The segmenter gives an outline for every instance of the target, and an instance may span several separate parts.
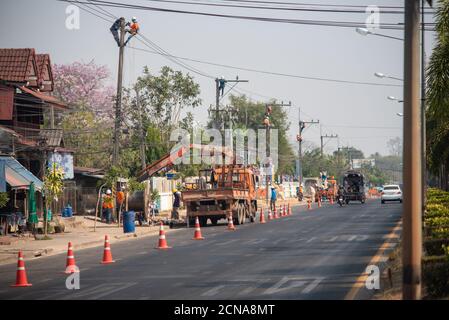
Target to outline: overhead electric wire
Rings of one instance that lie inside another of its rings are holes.
[[[310,80],[324,81],[351,84],[370,85],[377,86],[398,87],[402,87],[402,85],[398,84],[379,83],[371,82],[354,81],[341,79],[336,79],[321,77],[306,76],[291,74],[262,70],[255,69],[243,67],[234,66],[225,64],[216,63],[208,61],[201,60],[178,56],[172,56],[172,57],[183,60],[216,66],[221,67],[234,69],[251,72],[280,76]],[[160,54],[160,53],[140,48],[134,47],[130,48],[154,54]]]
[[[340,9],[342,8],[334,9],[321,9],[310,5],[302,7],[291,7],[289,6],[285,7],[274,6],[266,4],[260,5],[251,5],[234,2],[230,4],[222,3],[190,1],[170,0],[145,0],[148,1],[166,4],[178,4],[185,5],[206,6],[217,7],[234,8],[266,10],[291,11],[309,12],[332,13],[354,13],[359,14],[361,13],[366,14],[366,8],[348,9]],[[382,14],[404,14],[404,11],[390,10],[381,10]],[[424,12],[427,13],[433,13],[431,12]]]
[[[91,1],[103,6],[122,8],[141,10],[154,11],[183,14],[207,16],[222,18],[228,18],[244,20],[248,20],[266,22],[273,22],[295,24],[310,25],[334,27],[347,27],[351,28],[360,27],[366,27],[365,22],[349,22],[339,21],[307,20],[291,19],[248,16],[235,15],[204,12],[181,10],[147,6],[126,4],[108,1],[93,0]],[[402,23],[391,24],[387,24],[379,24],[379,29],[396,30],[403,30],[403,27]],[[434,29],[428,29],[425,31],[434,31]],[[65,2],[70,0],[57,0]]]

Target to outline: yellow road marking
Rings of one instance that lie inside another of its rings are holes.
[[[402,224],[402,220],[401,219],[387,237],[387,239],[378,250],[368,264],[369,265],[373,265],[379,262],[382,257],[384,251],[392,246],[392,245],[389,241],[394,235],[396,231],[400,228]],[[364,285],[368,276],[364,271],[357,279],[349,292],[345,297],[345,300],[354,300],[357,295],[359,291]]]

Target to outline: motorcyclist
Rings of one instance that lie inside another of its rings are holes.
[[[340,205],[342,205],[344,201],[344,189],[342,185],[339,185],[339,187],[337,193],[337,200]]]

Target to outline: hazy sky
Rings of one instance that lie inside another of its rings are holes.
[[[174,55],[241,67],[307,76],[381,83],[401,84],[401,82],[373,77],[374,72],[381,72],[403,78],[403,42],[375,36],[360,36],[354,29],[261,22],[114,8],[104,8],[116,16],[138,16],[142,34],[169,52]],[[266,101],[270,97],[292,102],[293,106],[288,111],[291,127],[289,134],[293,142],[298,129],[298,106],[301,107],[303,120],[320,119],[322,134],[338,134],[340,139],[327,142],[325,152],[331,152],[336,149],[339,141],[341,146],[352,146],[362,149],[367,156],[377,151],[383,154],[388,152],[386,142],[391,138],[402,135],[402,119],[395,114],[402,111],[402,104],[387,99],[388,94],[402,99],[402,87],[367,86],[298,79],[223,68],[191,62],[185,62],[205,73],[217,77],[222,75],[228,78],[248,79],[249,83],[239,84],[237,88],[255,93],[247,95],[254,100]],[[69,63],[81,60],[87,62],[93,60],[98,64],[106,64],[111,70],[112,76],[111,83],[116,84],[118,49],[109,30],[111,24],[80,9],[80,30],[68,30],[65,26],[67,3],[50,0],[2,0],[0,6],[1,48],[35,48],[38,53],[49,53],[53,63]],[[367,14],[290,12],[235,9],[166,4],[142,0],[122,1],[150,6],[221,13],[285,18],[330,20],[364,22]],[[125,55],[124,84],[131,85],[146,64],[155,73],[165,64],[179,70],[187,71],[161,56],[127,48]],[[214,103],[215,82],[211,79],[195,74],[195,79],[200,85],[203,105],[193,111],[197,120],[205,124],[208,106]],[[404,1],[358,1],[315,0],[307,2],[327,4],[382,5],[402,6]],[[304,140],[319,145],[320,127],[314,126],[304,131]],[[403,22],[403,15],[388,15],[380,13],[380,22]],[[426,44],[427,56],[432,50],[434,33],[426,31]],[[403,31],[379,30],[380,33],[403,38]],[[131,44],[136,47],[148,49],[134,39]],[[433,18],[428,14],[425,22],[430,22]]]

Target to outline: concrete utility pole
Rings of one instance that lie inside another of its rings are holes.
[[[307,124],[313,125],[314,124],[319,124],[319,120],[303,121],[301,121],[300,111],[300,107],[298,111],[299,119],[298,125],[299,127],[299,134],[297,135],[298,147],[298,156],[299,176],[299,184],[300,186],[303,180],[302,161],[302,143],[303,139],[302,137],[302,133],[305,128]]]
[[[215,111],[213,126],[214,129],[220,129],[220,124],[219,113],[225,110],[220,110],[220,80],[225,81],[225,83],[234,83],[234,86],[230,88],[233,88],[237,83],[244,82],[249,82],[249,80],[239,80],[237,75],[236,80],[227,80],[223,78],[217,78],[215,79],[216,89],[216,103],[214,113]]]
[[[139,91],[136,87],[135,92],[136,90],[136,106],[138,110],[139,129],[140,145],[140,151],[141,165],[143,171],[146,167],[146,158],[145,135],[143,126],[142,107],[140,102],[140,98]]]
[[[122,86],[123,64],[124,48],[125,26],[125,18],[121,17],[120,20],[120,39],[119,56],[118,75],[117,92],[115,110],[115,121],[113,141],[113,147],[112,164],[115,165],[118,163],[119,155],[119,142],[121,115]]]
[[[328,138],[329,139],[334,138],[338,138],[338,135],[332,135],[334,134],[330,135],[326,134],[327,135],[322,135],[320,136],[321,144],[320,151],[321,149],[321,157],[323,157],[324,142],[324,138]]]
[[[404,116],[403,135],[404,139],[403,162],[403,180],[404,186],[403,195],[404,199],[403,216],[403,254],[402,258],[403,266],[403,299],[412,300],[421,299],[421,267],[422,245],[422,224],[421,220],[423,183],[422,178],[422,159],[421,155],[422,149],[422,118],[420,100],[420,41],[419,37],[420,27],[420,0],[409,0],[405,2],[404,57]]]
[[[425,43],[425,16],[424,12],[425,0],[421,0],[421,120],[422,126],[421,130],[422,134],[422,179],[423,183],[422,194],[422,214],[424,214],[426,206],[427,198],[426,194],[427,192],[427,176],[426,153],[426,89],[426,75],[425,70],[426,66]],[[431,0],[428,4],[432,5]]]
[[[266,129],[266,152],[268,152],[266,167],[266,177],[265,181],[266,185],[266,205],[268,209],[269,203],[269,192],[268,185],[269,183],[268,168],[270,168],[271,162],[270,145],[269,147],[270,141],[270,133],[271,125],[270,116],[272,111],[272,107],[275,106],[281,107],[284,106],[292,106],[291,101],[287,104],[282,103],[284,102],[278,103],[276,103],[266,104],[266,109],[264,122]]]

